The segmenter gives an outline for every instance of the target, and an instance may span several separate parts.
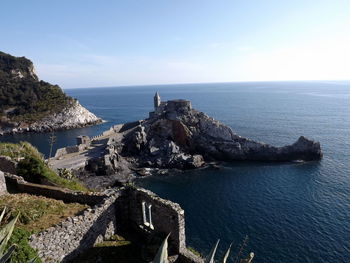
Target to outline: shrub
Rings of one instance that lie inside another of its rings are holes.
[[[68,180],[60,177],[45,164],[44,160],[38,158],[33,156],[26,157],[18,163],[17,174],[22,177],[26,180],[30,182],[36,183],[40,183],[44,179],[48,180],[48,181],[57,185],[63,187],[73,190],[82,191],[88,191],[88,189],[83,186],[78,182],[74,180]]]
[[[22,263],[32,259],[38,256],[36,251],[29,245],[28,241],[30,236],[30,232],[20,228],[15,228],[9,241],[8,246],[11,246],[12,244],[16,244],[17,246],[16,250],[12,254],[10,262],[13,263]],[[38,263],[43,262],[38,257],[35,263]]]

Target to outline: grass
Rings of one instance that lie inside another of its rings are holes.
[[[40,196],[35,196],[27,194],[7,194],[9,195],[2,196],[0,200],[0,212],[6,205],[7,211],[4,220],[5,224],[8,221],[20,212],[20,216],[16,226],[31,232],[39,232],[61,222],[68,217],[73,216],[89,206],[76,203],[71,203],[67,204],[61,201]]]
[[[67,204],[61,201],[44,197],[25,194],[9,194],[1,197],[0,202],[0,211],[2,211],[5,206],[7,211],[3,220],[4,224],[8,222],[20,212],[19,220],[17,221],[15,229],[8,243],[8,247],[14,244],[18,245],[11,257],[11,263],[22,263],[34,258],[38,255],[33,248],[31,248],[28,242],[29,238],[32,233],[36,233],[55,225],[61,222],[70,216],[74,216],[89,206],[73,203]],[[39,263],[42,261],[38,258],[34,263]]]
[[[0,155],[5,156],[7,156],[16,161],[18,161],[23,158],[32,156],[33,157],[39,158],[43,159],[43,155],[34,147],[29,143],[27,142],[21,142],[17,144],[11,143],[6,143],[2,142],[1,144],[0,142]]]
[[[202,257],[202,256],[198,251],[191,247],[187,247],[187,250],[191,251],[193,254],[197,256]]]
[[[90,191],[77,180],[70,180],[63,178],[59,176],[52,170],[48,166],[44,161],[43,155],[34,147],[30,143],[26,142],[21,142],[17,144],[9,143],[0,143],[0,155],[7,156],[13,160],[18,162],[17,174],[21,176],[26,180],[30,182],[36,183],[40,183],[40,178],[45,178],[50,182],[60,187],[66,188],[70,190],[88,192],[86,191]]]

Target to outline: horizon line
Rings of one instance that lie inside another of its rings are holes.
[[[186,85],[191,85],[212,84],[219,84],[240,83],[259,83],[264,82],[262,83],[273,82],[346,82],[350,81],[350,79],[339,79],[335,80],[329,79],[321,79],[315,80],[309,79],[311,80],[264,80],[258,81],[260,80],[248,81],[234,81],[212,82],[187,82],[173,83],[151,84],[128,84],[124,85],[108,86],[94,86],[84,87],[66,88],[62,88],[63,90],[76,89],[84,89],[103,88],[121,88],[134,87],[155,86],[165,86]]]

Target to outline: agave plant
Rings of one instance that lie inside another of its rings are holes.
[[[231,249],[231,247],[233,243],[230,244],[228,249],[224,255],[223,259],[222,259],[221,263],[226,263],[227,259],[228,259]]]
[[[7,224],[0,230],[0,263],[4,263],[8,261],[16,247],[16,245],[13,245],[5,251],[6,246],[11,236],[14,229],[15,224],[17,221],[19,217],[19,212],[18,215]],[[2,212],[0,216],[0,224],[5,214],[6,208],[7,207],[5,207]]]
[[[214,259],[217,248],[220,241],[220,239],[218,239],[216,243],[212,249],[209,254],[206,258],[204,263],[214,263]]]
[[[217,248],[220,241],[219,238],[209,254],[206,258],[204,263],[212,263],[216,262],[214,260]],[[220,263],[226,263],[229,256],[232,244],[232,242],[229,247],[225,253]]]
[[[168,239],[170,235],[170,233],[169,233],[164,240],[159,248],[155,257],[152,263],[168,263]]]
[[[170,235],[170,233],[169,233],[162,243],[152,263],[168,263],[168,251],[167,253],[168,247],[168,239]],[[217,248],[220,241],[220,239],[218,239],[216,243],[205,260],[204,263],[215,263],[216,261],[214,260]],[[229,247],[225,253],[220,263],[226,263],[230,253],[232,245],[232,242]],[[253,259],[255,253],[251,252],[246,259],[242,259],[240,263],[251,263]],[[245,244],[246,242],[246,238],[244,242]],[[241,249],[242,251],[242,246]]]

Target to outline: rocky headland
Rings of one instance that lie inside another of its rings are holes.
[[[59,86],[48,83],[39,79],[35,72],[33,63],[25,57],[15,57],[0,51],[0,134],[26,132],[42,132],[55,130],[77,128],[97,124],[102,122],[102,120],[86,109],[76,100],[66,95]]]
[[[207,163],[215,161],[266,161],[270,162],[309,161],[318,160],[322,158],[320,143],[306,138],[302,136],[293,144],[281,147],[277,147],[245,138],[238,135],[229,127],[203,113],[192,108],[190,101],[182,100],[173,100],[165,102],[160,102],[160,98],[157,93],[154,99],[155,110],[149,114],[149,118],[137,122],[118,125],[114,126],[109,130],[91,140],[86,137],[80,138],[74,154],[72,150],[68,153],[61,149],[56,155],[56,159],[51,162],[57,168],[63,167],[68,168],[66,156],[69,156],[69,164],[76,163],[73,158],[80,159],[80,168],[82,167],[91,174],[96,174],[101,176],[85,176],[84,181],[95,186],[102,180],[105,186],[116,181],[129,181],[132,173],[147,174],[152,170],[171,169],[185,170],[202,167]]]

